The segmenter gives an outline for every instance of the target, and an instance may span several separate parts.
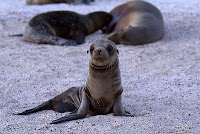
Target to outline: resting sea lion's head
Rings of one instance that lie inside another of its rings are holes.
[[[112,15],[106,12],[100,11],[96,11],[98,12],[93,12],[88,14],[87,16],[89,17],[89,20],[91,20],[93,24],[90,24],[88,27],[89,33],[91,33],[97,30],[102,29],[102,28],[110,23],[112,19]]]
[[[116,64],[117,62],[118,64],[118,51],[115,43],[107,39],[99,39],[97,40],[93,43],[90,45],[90,50],[89,48],[88,53],[90,53],[90,60],[89,62],[90,66],[91,66],[98,69],[98,68],[101,69],[110,67]]]

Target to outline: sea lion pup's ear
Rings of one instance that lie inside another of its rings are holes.
[[[118,48],[117,50],[116,48],[117,54],[119,54]]]
[[[89,50],[87,50],[87,53],[89,53],[89,51],[92,55],[94,48],[94,44],[91,44]]]

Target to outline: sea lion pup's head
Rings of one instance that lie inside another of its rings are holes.
[[[110,23],[112,19],[112,15],[106,12],[100,11],[96,11],[98,12],[93,12],[88,14],[87,16],[89,17],[89,20],[91,20],[93,24],[89,24],[88,22],[89,26],[88,26],[89,28],[87,29],[91,30],[88,32],[91,33],[98,30],[102,28]]]
[[[90,60],[89,62],[90,66],[91,66],[97,69],[106,69],[115,65],[118,63],[118,51],[115,43],[107,39],[99,39],[94,42],[94,43],[90,45],[90,49],[88,51],[90,54]]]

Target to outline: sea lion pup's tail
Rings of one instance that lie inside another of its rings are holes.
[[[13,35],[9,35],[9,37],[23,37],[23,34],[15,34]]]

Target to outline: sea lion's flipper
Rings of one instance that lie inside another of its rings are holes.
[[[74,41],[69,39],[65,39],[60,37],[55,36],[54,38],[53,36],[51,41],[49,41],[50,44],[64,46],[77,46],[78,44]]]
[[[73,3],[74,5],[78,5],[82,3],[86,4],[90,4],[90,0],[74,0]]]
[[[54,31],[52,31],[50,26],[49,25],[45,25],[39,26],[33,28],[32,26],[28,25],[27,25],[25,29],[24,35],[23,35],[25,40],[30,42],[43,44],[47,44],[63,46],[65,45],[68,46],[74,46],[78,45],[75,41],[68,39],[64,39],[66,38],[59,37],[55,35]]]
[[[36,112],[40,111],[45,110],[51,109],[52,106],[51,101],[49,101],[42,103],[42,104],[31,109],[29,109],[15,115],[25,115]]]
[[[103,33],[107,33],[107,34],[112,32],[117,23],[116,24],[117,21],[116,20],[112,20],[107,26],[105,26],[101,29]]]
[[[113,112],[115,116],[123,116],[130,117],[134,117],[134,115],[131,115],[129,112],[125,111],[124,110],[122,106],[121,97],[121,95],[120,95],[115,103],[113,107]]]
[[[50,124],[55,124],[63,122],[68,121],[79,119],[85,118],[85,117],[87,114],[89,109],[90,101],[88,97],[86,95],[84,90],[82,90],[82,99],[81,104],[77,111],[76,112],[76,113],[67,114],[67,115],[51,122]]]
[[[45,4],[58,3],[66,3],[70,4],[71,2],[71,0],[27,0],[26,3],[26,5],[41,5]]]
[[[130,112],[126,111],[125,110],[125,115],[122,116],[131,117],[135,117],[134,113],[133,116]]]
[[[35,107],[31,109],[26,110],[21,113],[15,114],[18,115],[25,115],[33,113],[44,110],[53,110],[57,112],[63,113],[68,111],[71,112],[75,110],[76,110],[76,106],[74,104],[70,103],[64,103],[61,101],[51,99],[51,100],[48,101],[43,103],[42,104]]]
[[[79,97],[79,89],[82,87],[72,87],[70,88],[64,92],[45,102],[40,105],[37,106],[31,109],[26,110],[21,113],[15,114],[18,115],[25,115],[36,112],[44,110],[54,110],[54,111],[62,113],[67,112],[71,112],[75,111],[80,104]]]
[[[16,34],[14,35],[9,35],[9,37],[23,37],[23,34]]]
[[[86,41],[84,41],[85,33],[82,31],[78,31],[73,35],[72,40],[75,40],[77,44],[82,44]]]
[[[48,44],[62,46],[76,46],[78,45],[75,41],[68,39],[63,38],[52,35],[46,34],[37,34],[33,35],[28,35],[28,38],[26,34],[25,39],[26,40],[32,42],[43,44]]]
[[[75,110],[76,110],[76,106],[74,104],[70,103],[65,103],[59,102],[61,103],[56,103],[53,105],[53,109],[51,109],[57,112],[63,113],[68,111],[71,112]]]
[[[73,113],[75,114],[69,114],[65,116],[51,122],[50,124],[55,124],[67,121],[75,120],[85,118],[85,116],[88,114],[79,114]]]
[[[115,116],[122,116],[126,115],[126,114],[122,106],[122,101],[121,103],[122,99],[121,101],[121,94],[116,101],[113,106],[113,112]]]
[[[113,32],[106,37],[110,40],[111,40],[117,44],[132,45],[138,45],[145,44],[146,41],[150,42],[151,37],[148,35],[150,35],[148,31],[150,31],[146,28],[148,27],[138,26],[134,26],[136,27],[130,26],[128,27],[118,31]]]

